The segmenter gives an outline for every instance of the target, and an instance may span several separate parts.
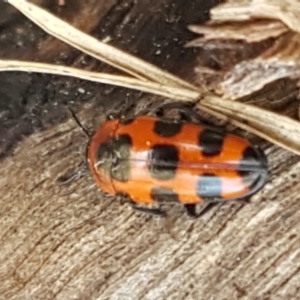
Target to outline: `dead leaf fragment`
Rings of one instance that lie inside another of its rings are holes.
[[[215,23],[236,22],[247,21],[257,19],[269,19],[281,21],[284,24],[291,30],[300,33],[300,5],[299,1],[295,0],[254,0],[252,1],[235,1],[227,2],[223,4],[217,6],[210,11],[211,22]]]
[[[225,79],[220,84],[217,89],[218,93],[222,94],[224,98],[228,98],[233,100],[251,95],[251,94],[260,90],[268,84],[284,78],[295,78],[300,77],[300,65],[294,61],[281,61],[275,58],[264,60],[259,58],[254,60],[243,62],[235,66],[231,71],[227,73]]]
[[[229,71],[225,75],[223,80],[215,90],[226,98],[234,100],[243,97],[251,95],[251,94],[260,90],[267,85],[280,79],[288,78],[293,79],[300,79],[300,35],[295,33],[281,37],[274,45],[258,57],[252,60],[246,60],[236,65]]]
[[[259,20],[255,22],[244,22],[239,24],[239,27],[234,23],[219,24],[215,24],[210,25],[209,21],[206,25],[191,25],[188,27],[191,31],[195,33],[202,34],[203,37],[198,38],[187,44],[187,46],[197,46],[197,42],[200,42],[214,40],[242,40],[250,43],[257,42],[270,38],[274,38],[279,36],[288,31],[288,28],[280,22],[276,21],[263,20]]]

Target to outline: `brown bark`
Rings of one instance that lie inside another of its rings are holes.
[[[258,141],[265,148],[270,164],[270,178],[264,189],[252,197],[250,204],[231,202],[216,207],[197,220],[189,220],[178,207],[171,209],[169,218],[163,219],[138,213],[97,189],[88,171],[84,170],[80,178],[76,177],[83,168],[85,147],[87,139],[68,112],[69,107],[75,109],[81,122],[91,131],[111,112],[119,113],[123,110],[131,114],[136,110],[155,103],[149,96],[128,90],[89,83],[78,80],[30,74],[16,74],[2,73],[0,77],[1,104],[0,119],[1,156],[0,207],[1,244],[0,249],[0,299],[236,299],[299,299],[300,239],[299,232],[300,204],[300,166],[298,157],[274,146]],[[42,3],[75,25],[99,38],[111,36],[113,44],[171,71],[188,80],[192,77],[196,56],[193,49],[184,49],[183,45],[192,35],[185,29],[188,24],[202,21],[208,1],[161,1],[104,1],[105,5],[96,1],[72,1],[72,6],[65,0],[66,6],[60,7],[46,1]],[[2,40],[1,57],[28,59],[63,63],[89,69],[112,70],[45,35],[13,9],[2,3],[3,13],[0,36]]]

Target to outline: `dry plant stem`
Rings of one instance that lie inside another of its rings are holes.
[[[234,67],[231,71],[227,73],[225,79],[219,85],[217,91],[222,94],[224,98],[228,98],[233,100],[244,97],[260,90],[268,84],[273,83],[277,80],[285,78],[299,79],[300,75],[299,69],[300,65],[295,60],[286,58],[287,59],[279,59],[274,57],[269,59],[263,59],[259,58],[249,61],[242,62]]]
[[[197,98],[201,95],[195,91],[192,91],[187,89],[172,87],[153,82],[145,81],[130,77],[87,71],[75,68],[48,64],[23,61],[0,60],[0,71],[16,71],[31,72],[51,74],[55,75],[68,76],[101,83],[120,86],[150,93],[165,97],[172,98],[177,100],[190,101]]]
[[[203,37],[196,39],[191,42],[187,43],[187,46],[197,46],[197,42],[203,42],[211,40],[242,40],[246,41],[250,43],[257,42],[273,37],[274,38],[279,36],[288,31],[288,28],[279,21],[263,20],[264,21],[246,22],[239,23],[239,27],[232,23],[226,24],[210,24],[209,22],[205,25],[192,25],[188,27],[192,32],[204,35]]]
[[[16,70],[40,72],[74,77],[133,88],[177,99],[178,100],[195,101],[199,96],[197,88],[182,80],[153,66],[150,64],[108,45],[102,43],[76,29],[40,8],[26,1],[16,0],[8,0],[8,2],[15,6],[29,18],[50,34],[68,43],[78,49],[110,64],[143,80],[105,74],[97,74],[76,69],[59,66],[50,67],[45,64],[32,64],[26,68],[25,63],[17,62],[4,65],[2,70]],[[245,104],[227,100],[220,98],[208,96],[201,101],[201,107],[215,116],[225,118],[226,115],[231,123],[258,135],[295,153],[300,154],[300,128],[299,123],[288,118],[262,109]],[[153,91],[156,87],[159,92]]]
[[[250,20],[253,19],[260,19],[265,18],[279,20],[283,23],[293,31],[300,33],[300,8],[299,1],[275,0],[257,0],[255,1],[250,1],[239,3],[231,3],[231,2],[222,4],[211,10],[210,14],[212,21],[217,23],[222,22],[232,22],[237,21],[237,22]]]
[[[288,150],[300,155],[300,123],[287,117],[250,105],[245,105],[245,104],[233,101],[221,99],[217,97],[210,96],[201,101],[201,106],[205,108],[211,109],[221,114],[225,114],[230,120],[230,122],[237,126],[266,139]]]
[[[71,45],[75,48],[80,50],[125,72],[143,80],[156,82],[164,85],[193,90],[197,90],[197,88],[183,80],[148,63],[138,58],[109,45],[105,44],[94,38],[84,33],[46,11],[33,4],[23,0],[8,0],[7,2],[14,6],[35,23],[49,34]]]

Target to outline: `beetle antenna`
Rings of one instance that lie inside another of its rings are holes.
[[[68,108],[74,120],[81,129],[85,135],[89,138],[90,138],[90,135],[88,131],[81,123],[72,109]]]

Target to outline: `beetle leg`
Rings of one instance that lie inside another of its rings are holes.
[[[198,212],[196,212],[196,205],[198,204],[185,204],[184,206],[189,217],[193,218],[197,218],[203,215],[209,211],[212,208],[216,205],[221,204],[218,202],[203,202],[205,203],[201,204],[201,210]]]
[[[132,206],[132,208],[136,210],[141,212],[146,213],[153,215],[160,216],[166,216],[166,212],[160,209],[152,208],[143,207],[137,206]]]
[[[203,118],[194,110],[195,104],[196,103],[193,103],[171,102],[172,103],[167,103],[163,104],[158,108],[156,108],[155,112],[153,109],[152,113],[154,113],[158,117],[165,117],[166,115],[166,111],[170,110],[171,109],[177,109],[178,111],[180,121],[185,121],[187,122],[200,124],[208,127],[213,128],[218,131],[224,131],[225,129],[225,125],[220,125],[216,126],[212,125],[210,121],[208,121]]]
[[[166,212],[162,210],[159,208],[151,208],[143,206],[140,206],[135,203],[132,201],[129,202],[129,203],[132,208],[138,211],[154,215],[159,216],[166,216]]]
[[[157,110],[172,109],[180,109],[178,110],[184,109],[193,110],[195,103],[188,102],[184,102],[178,101],[179,102],[175,102],[165,103],[161,105],[161,106],[156,109]]]
[[[240,202],[244,204],[248,204],[251,203],[250,198],[242,198],[237,200],[239,201],[237,202]]]
[[[212,127],[211,123],[209,122],[204,120],[194,109],[195,103],[170,102],[172,103],[169,103],[163,104],[158,108],[157,108],[155,113],[157,117],[158,116],[164,117],[166,116],[166,112],[172,109],[174,109],[178,110],[179,118],[182,121],[186,121],[192,123],[196,123]]]
[[[70,183],[71,182],[80,178],[83,177],[84,173],[85,172],[87,171],[87,167],[83,162],[79,164],[78,169],[71,169],[67,170],[64,174],[60,176],[56,179],[56,183],[61,185],[65,185]]]
[[[161,117],[166,117],[168,111],[171,110],[177,110],[179,115],[179,118],[181,121],[184,120],[191,122],[193,122],[193,117],[196,117],[198,123],[199,119],[199,115],[193,110],[193,103],[188,103],[176,102],[174,103],[167,103],[160,106],[155,112],[156,116]]]

